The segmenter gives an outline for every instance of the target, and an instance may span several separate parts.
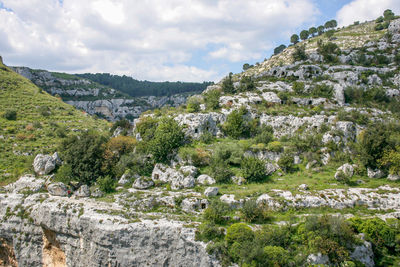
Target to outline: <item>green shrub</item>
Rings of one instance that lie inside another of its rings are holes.
[[[229,205],[223,202],[218,199],[214,200],[213,200],[204,212],[203,215],[204,219],[212,223],[217,224],[222,224],[226,223],[226,219],[225,216],[227,216],[230,210]]]
[[[45,117],[50,116],[51,112],[50,113],[50,108],[47,106],[40,106],[39,109],[39,113],[43,116]]]
[[[321,97],[328,98],[328,99],[332,98],[334,90],[333,91],[333,87],[326,84],[319,84],[313,87],[311,94],[313,97]]]
[[[270,142],[267,146],[267,150],[269,151],[276,152],[281,152],[283,149],[283,144],[282,146],[281,142],[277,141],[272,141],[274,142]]]
[[[246,157],[242,160],[241,164],[241,168],[242,174],[245,179],[250,182],[260,182],[264,180],[267,176],[266,171],[265,162],[257,158],[253,157]]]
[[[100,190],[106,193],[110,193],[115,191],[116,185],[116,181],[109,176],[107,174],[107,176],[99,178],[97,180],[98,185]]]
[[[298,169],[298,168],[294,163],[294,158],[292,154],[286,152],[284,153],[283,153],[277,163],[282,170],[287,173],[291,173],[297,171]]]
[[[198,112],[200,110],[200,106],[201,102],[199,98],[200,97],[192,96],[187,101],[187,112],[191,113],[196,112]]]
[[[256,143],[262,143],[267,145],[268,144],[273,140],[273,128],[270,126],[264,124],[260,128],[259,126],[258,132],[255,137],[254,139]]]
[[[14,120],[14,122],[17,118],[17,112],[14,110],[6,110],[3,116],[4,116],[5,119],[10,120]]]
[[[250,129],[249,124],[244,117],[247,113],[247,111],[244,107],[239,110],[233,110],[227,117],[226,122],[222,125],[222,129],[223,131],[226,135],[235,139],[238,139],[242,137],[248,137],[250,134]]]
[[[254,223],[262,223],[269,218],[266,207],[257,204],[255,200],[246,200],[243,204],[241,211],[242,218],[247,222]]]
[[[242,77],[239,83],[239,91],[242,92],[246,92],[255,90],[255,85],[253,79],[249,76],[246,76]]]
[[[70,182],[74,180],[74,178],[71,166],[69,164],[65,164],[65,163],[57,169],[57,173],[55,174],[55,178],[56,180],[65,184],[69,184]]]
[[[215,110],[219,108],[219,101],[221,94],[222,93],[218,90],[214,89],[215,90],[211,90],[204,94],[205,100],[205,104],[207,109],[211,110]]]
[[[254,240],[254,234],[250,227],[243,223],[235,223],[230,226],[227,230],[227,232],[225,238],[225,240],[229,246],[235,243],[243,243],[247,241],[251,241]]]
[[[158,120],[154,118],[149,116],[144,116],[146,117],[142,117],[138,123],[136,125],[136,130],[140,135],[140,136],[144,142],[147,142],[153,139],[154,138],[154,134],[156,130],[158,124]]]
[[[233,84],[232,77],[232,72],[223,80],[222,85],[222,90],[223,92],[228,94],[232,94],[236,92],[236,90]]]
[[[111,128],[110,131],[112,133],[119,127],[123,128],[124,129],[128,130],[132,127],[131,126],[130,122],[126,119],[122,119],[117,121],[116,121]]]
[[[297,95],[303,95],[305,92],[305,86],[303,82],[299,82],[295,81],[292,86],[294,91]]]
[[[214,150],[212,160],[215,161],[221,160],[228,164],[236,165],[240,165],[242,161],[243,157],[244,151],[240,145],[236,142],[231,142],[233,143],[222,143],[217,145]]]
[[[168,161],[168,157],[173,151],[181,146],[183,142],[184,138],[184,134],[180,125],[172,118],[163,118],[155,130],[153,139],[147,143],[149,150],[153,157],[156,162],[164,162]]]
[[[380,165],[386,169],[388,169],[391,174],[395,174],[400,175],[400,146],[396,146],[396,148],[391,150],[385,150],[383,156],[379,161]]]
[[[221,159],[219,160],[213,160],[210,166],[210,176],[214,178],[215,179],[217,183],[230,183],[231,181],[231,177],[233,176],[233,172],[230,169],[228,164],[222,160]]]
[[[264,254],[266,262],[267,265],[268,263],[268,266],[286,266],[289,261],[289,252],[283,248],[279,246],[265,246],[263,249]]]
[[[106,141],[106,138],[94,132],[84,132],[79,137],[74,135],[63,140],[59,148],[60,153],[63,161],[71,166],[72,176],[79,182],[90,185],[92,183],[99,177],[104,176],[104,173],[102,169],[103,161],[104,145]]]
[[[216,242],[215,241],[223,239],[225,235],[224,230],[223,228],[217,226],[213,223],[202,223],[198,228],[196,232],[195,239],[201,241],[205,242],[212,241]]]
[[[215,138],[214,139],[214,135],[211,132],[207,131],[206,131],[200,136],[199,141],[200,141],[206,144],[211,144]]]
[[[305,51],[305,46],[297,45],[296,47],[295,45],[295,50],[292,55],[292,57],[294,61],[298,61],[307,60],[308,58],[308,57]]]

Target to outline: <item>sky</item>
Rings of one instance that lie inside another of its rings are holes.
[[[270,57],[274,48],[282,44],[288,44],[291,35],[305,29],[323,24],[328,20],[337,19],[339,26],[345,26],[357,21],[371,20],[380,16],[385,9],[392,9],[396,14],[400,14],[400,0],[192,0],[4,0],[0,0],[0,53],[5,64],[12,66],[25,66],[33,68],[71,73],[100,72],[131,76],[136,79],[154,81],[218,81],[230,72],[236,73],[241,71],[244,63],[254,64]]]

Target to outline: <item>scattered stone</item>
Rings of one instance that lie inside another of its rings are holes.
[[[132,186],[136,189],[147,189],[153,186],[154,184],[154,182],[149,178],[145,178],[139,177],[141,178],[136,179]]]
[[[302,184],[300,185],[299,185],[298,189],[304,191],[309,190],[309,188],[307,184]]]
[[[300,164],[301,164],[301,158],[300,157],[296,155],[295,157],[294,155],[294,164],[297,164],[295,165]]]
[[[182,201],[181,206],[182,210],[188,212],[196,212],[200,207],[200,203],[199,199],[195,198],[186,198]]]
[[[218,187],[209,187],[205,189],[204,194],[207,197],[212,197],[217,195],[219,191]]]
[[[329,265],[329,257],[327,255],[323,255],[320,253],[316,253],[318,254],[310,254],[307,258],[307,263],[311,265],[318,265],[320,264],[325,265]]]
[[[308,171],[310,169],[317,164],[317,161],[315,160],[312,161],[307,163],[306,168]]]
[[[89,197],[90,195],[90,190],[88,186],[86,185],[82,185],[78,190],[74,192],[74,196],[81,197]]]
[[[57,164],[61,164],[60,163],[57,152],[52,155],[54,156],[39,154],[35,157],[33,164],[34,170],[38,175],[44,175],[48,174],[55,169]]]
[[[240,207],[242,203],[239,201],[235,200],[235,196],[232,194],[225,194],[220,197],[220,199],[221,201],[226,203],[232,208],[238,208]]]
[[[267,177],[268,175],[272,175],[277,169],[277,166],[276,165],[269,162],[268,161],[265,165],[266,169],[266,173]]]
[[[63,197],[68,196],[68,189],[66,185],[60,182],[56,183],[53,183],[47,186],[47,189],[50,195],[57,196],[61,196]]]
[[[99,198],[104,196],[104,194],[99,188],[95,188],[91,193],[91,196],[95,198]]]
[[[8,192],[17,193],[30,192],[35,193],[39,191],[43,188],[44,188],[45,183],[45,179],[38,179],[33,175],[28,174],[22,176],[15,182],[4,187]]]
[[[389,174],[387,179],[391,181],[399,181],[400,179],[400,175],[394,174]]]
[[[241,185],[245,183],[247,181],[242,177],[235,176],[231,177],[232,182],[238,185]]]
[[[373,170],[369,168],[367,168],[367,174],[369,178],[381,178],[385,176],[383,175],[385,175],[383,171],[379,170],[380,169]]]
[[[201,175],[197,178],[197,183],[204,185],[211,185],[216,183],[215,179],[211,178],[210,176],[203,174]]]
[[[195,180],[193,176],[189,176],[185,177],[182,173],[174,169],[162,164],[159,163],[155,165],[155,166],[152,173],[152,180],[155,181],[161,181],[167,183],[167,182],[171,183],[171,188],[174,190],[185,188],[189,188],[194,187],[195,183]]]

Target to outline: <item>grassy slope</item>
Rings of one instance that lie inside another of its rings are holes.
[[[63,132],[67,133],[72,130],[77,131],[89,129],[97,129],[104,132],[110,124],[105,121],[95,119],[41,90],[28,80],[12,71],[7,67],[0,63],[0,156],[0,186],[13,181],[23,173],[31,171],[31,165],[33,157],[39,152],[50,153],[55,151],[55,148],[62,138],[60,137]],[[17,121],[6,120],[3,116],[4,112],[10,109],[17,111]],[[39,107],[48,107],[50,111],[49,116],[43,116]],[[32,156],[19,155],[27,152]]]

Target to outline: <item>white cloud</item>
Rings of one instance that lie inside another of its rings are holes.
[[[11,12],[0,8],[0,51],[6,63],[12,65],[25,65],[35,68],[43,68],[57,71],[80,72],[106,72],[131,75],[138,79],[195,81],[216,80],[228,72],[230,62],[252,61],[264,58],[266,52],[274,46],[272,40],[288,37],[287,32],[292,32],[300,25],[309,24],[314,21],[317,12],[312,0],[191,0],[150,0],[144,1],[118,0],[64,0],[62,4],[55,0],[0,0]]]
[[[362,21],[372,20],[377,18],[383,14],[384,10],[390,9],[398,15],[400,12],[400,0],[355,0],[342,7],[337,13],[337,18],[339,26],[346,26],[351,24],[355,21],[364,22]]]

